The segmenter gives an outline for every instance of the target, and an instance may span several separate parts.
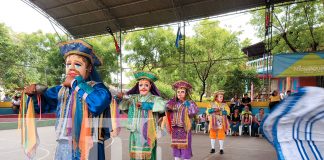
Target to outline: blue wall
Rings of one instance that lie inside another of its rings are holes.
[[[13,108],[0,108],[0,115],[9,114],[15,114],[12,109]]]

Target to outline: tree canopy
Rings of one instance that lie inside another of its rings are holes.
[[[62,41],[66,41],[65,36],[49,33],[44,33],[40,31],[28,34],[26,33],[15,33],[3,24],[0,24],[0,68],[1,66],[0,75],[0,79],[4,87],[9,90],[14,90],[25,86],[32,83],[39,83],[51,86],[60,84],[64,78],[65,71],[64,58],[60,55],[58,44]],[[115,52],[113,41],[111,37],[94,37],[96,38],[85,39],[94,47],[95,53],[103,60],[103,66],[98,68],[99,73],[106,83],[111,83],[110,73],[117,71],[117,55]]]
[[[303,3],[298,3],[274,8],[273,19],[273,44],[272,53],[293,52],[320,51],[324,49],[324,8],[324,4],[317,0],[315,1],[306,1]],[[260,10],[252,13],[252,18],[250,22],[258,30],[257,36],[262,39],[264,39],[264,24],[265,10]]]

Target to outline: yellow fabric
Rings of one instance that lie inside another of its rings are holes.
[[[155,145],[155,141],[157,138],[156,130],[155,121],[153,117],[153,113],[150,109],[150,111],[148,111],[149,118],[148,119],[148,123],[147,121],[148,127],[147,136],[149,145],[152,150]]]
[[[20,105],[20,110],[18,118],[18,129],[21,129],[21,141],[24,151],[24,152],[28,158],[26,159],[34,159],[36,153],[36,149],[39,143],[39,139],[38,138],[36,122],[35,117],[34,104],[32,99],[29,100],[28,104],[26,104],[28,99],[26,94],[24,92],[22,95],[22,101]]]
[[[270,101],[271,102],[280,101],[281,100],[279,95],[275,96],[270,95],[272,96],[269,97]]]
[[[185,131],[188,133],[191,129],[191,127],[192,125],[189,117],[188,108],[186,108],[184,120],[185,124]]]
[[[80,159],[82,160],[86,160],[89,155],[90,151],[90,150],[93,146],[93,143],[91,133],[91,129],[92,129],[90,125],[89,124],[93,123],[91,122],[91,118],[89,118],[88,107],[85,102],[84,104],[83,102],[83,112],[84,110],[82,124],[81,129],[79,145],[80,149],[81,155]]]
[[[242,115],[247,114],[245,113],[250,114],[252,115],[252,112],[250,111],[246,112],[244,109],[241,114]]]
[[[211,104],[210,102],[208,106],[205,107],[207,107],[206,110],[206,114],[209,115],[210,115],[208,112],[208,110],[212,108],[213,104],[212,106],[212,103],[215,103],[218,108],[219,108],[223,107],[225,111],[226,110],[227,111],[227,115],[230,115],[230,109],[228,105],[226,104],[228,103],[224,103],[212,102]],[[222,116],[222,111],[221,114]]]

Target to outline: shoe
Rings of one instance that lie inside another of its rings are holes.
[[[215,153],[215,149],[211,149],[210,153]]]
[[[224,154],[224,151],[222,150],[220,150],[220,154]]]

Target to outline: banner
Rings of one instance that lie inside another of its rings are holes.
[[[303,53],[281,54],[277,54],[273,56],[272,75],[275,77],[292,77],[313,76],[324,76],[324,52],[318,52],[316,53]]]

